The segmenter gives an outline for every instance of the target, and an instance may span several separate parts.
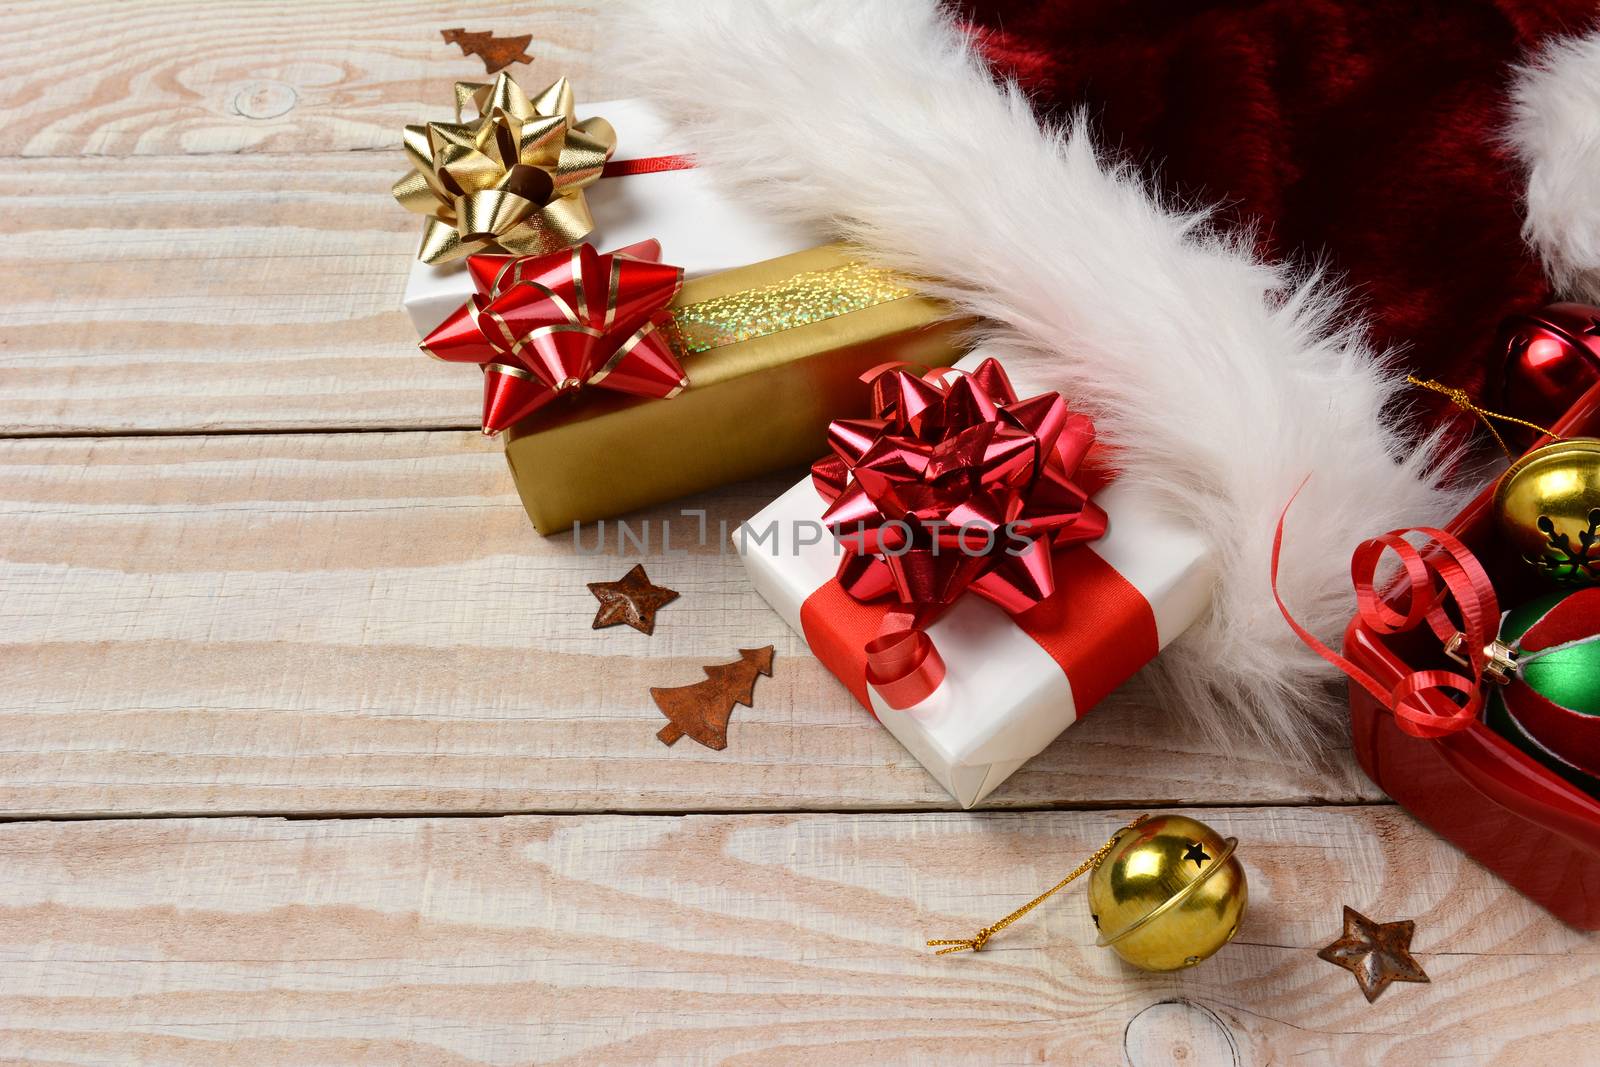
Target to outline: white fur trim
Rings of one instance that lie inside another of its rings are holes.
[[[1600,304],[1600,29],[1587,34],[1553,41],[1519,74],[1514,90],[1514,117],[1510,138],[1528,173],[1527,203],[1524,236],[1540,255],[1560,296]]]
[[[1097,419],[1103,437],[1121,449],[1127,476],[1139,479],[1166,513],[1186,517],[1214,547],[1222,574],[1210,615],[1160,656],[1156,675],[1174,712],[1197,720],[1223,745],[1248,737],[1289,758],[1310,758],[1322,736],[1344,721],[1343,693],[1325,684],[1339,677],[1291,635],[1268,594],[1269,553],[1278,514],[1305,476],[1312,475],[1289,524],[1283,567],[1284,596],[1302,622],[1335,645],[1354,609],[1347,564],[1354,546],[1370,535],[1451,515],[1458,498],[1434,488],[1435,446],[1404,437],[1384,414],[1401,384],[1345,322],[1338,295],[1322,283],[1255,259],[1247,243],[1214,230],[1206,218],[1156,203],[1135,175],[1101,160],[1081,116],[1066,129],[1041,131],[1023,93],[996,84],[961,32],[928,0],[699,0],[690,4],[637,0],[619,6],[604,39],[615,43],[610,62],[681,124],[702,166],[777,216],[831,229],[862,244],[884,263],[935,279],[932,291],[994,322],[989,338],[1022,378],[1057,389]]]

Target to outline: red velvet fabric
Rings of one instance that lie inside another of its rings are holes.
[[[959,5],[994,66],[1029,89],[1042,116],[1056,119],[1086,107],[1103,147],[1135,163],[1164,194],[1185,205],[1221,204],[1224,222],[1256,226],[1260,251],[1273,258],[1324,262],[1344,279],[1380,346],[1398,348],[1410,369],[1481,393],[1493,367],[1493,332],[1503,315],[1540,306],[1551,296],[1536,258],[1521,239],[1520,180],[1515,160],[1499,138],[1507,122],[1512,67],[1553,35],[1588,30],[1596,19],[1595,0],[1235,0],[969,0]],[[1423,418],[1436,423],[1458,414],[1433,393],[1415,397]]]

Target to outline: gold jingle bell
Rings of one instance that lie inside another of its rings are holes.
[[[1175,815],[1154,816],[1119,832],[1087,884],[1091,911],[1100,935],[1098,945],[1110,948],[1131,965],[1149,971],[1170,971],[1192,966],[1209,957],[1235,936],[1248,900],[1246,873],[1233,854],[1237,844],[1197,820]]]
[[[1572,438],[1538,447],[1518,460],[1503,475],[1495,492],[1494,507],[1503,538],[1546,577],[1562,582],[1600,582],[1600,456],[1600,438]]]

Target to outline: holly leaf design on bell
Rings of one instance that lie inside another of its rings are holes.
[[[1527,453],[1507,470],[1496,487],[1494,506],[1501,532],[1506,541],[1546,577],[1559,582],[1582,583],[1600,581],[1600,438],[1572,438],[1545,445]]]
[[[1587,528],[1578,531],[1578,546],[1573,546],[1568,532],[1557,529],[1551,517],[1541,515],[1537,524],[1540,531],[1546,535],[1547,543],[1541,556],[1528,558],[1531,563],[1553,580],[1559,582],[1600,581],[1600,550],[1596,550],[1600,537],[1600,506],[1589,512]]]
[[[536,255],[562,249],[581,241],[594,227],[583,191],[599,178],[617,143],[614,129],[602,118],[576,119],[574,93],[564,77],[531,98],[504,72],[491,84],[460,82],[455,85],[455,121],[406,126],[402,142],[414,168],[392,187],[396,200],[409,210],[427,216],[417,258],[431,264],[445,263],[477,251],[499,250],[522,255]]]

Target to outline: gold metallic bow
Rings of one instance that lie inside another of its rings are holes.
[[[583,190],[598,177],[615,148],[615,131],[603,118],[595,117],[576,123],[573,92],[563,77],[531,100],[509,76],[502,72],[492,84],[456,82],[456,121],[406,126],[403,144],[415,168],[393,186],[393,194],[403,207],[428,216],[417,258],[431,264],[447,262],[474,252],[497,248],[521,255],[544,254],[579,242],[594,228]],[[470,103],[479,116],[469,121],[463,117]]]

